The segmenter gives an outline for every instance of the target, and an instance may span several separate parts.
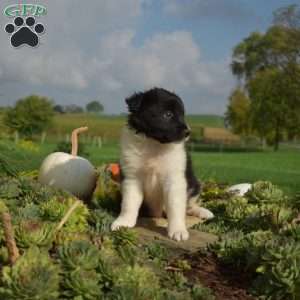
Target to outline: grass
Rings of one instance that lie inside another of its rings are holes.
[[[234,134],[227,129],[223,128],[209,127],[205,127],[204,130],[203,134],[203,138],[206,140],[216,140],[223,141],[229,143],[236,143],[240,141],[240,137],[239,136]]]
[[[37,169],[40,165],[42,161],[48,154],[52,152],[55,146],[50,144],[46,144],[41,147],[39,152],[26,151],[18,147],[10,141],[6,140],[0,140],[0,152],[2,157],[11,165],[17,168],[17,170],[21,171]]]
[[[192,126],[194,125],[201,124],[201,125],[206,127],[223,128],[224,126],[224,117],[217,115],[189,115],[188,117],[187,115],[187,120]]]
[[[117,140],[120,134],[120,129],[124,126],[125,122],[125,116],[110,116],[91,114],[65,114],[61,115],[55,115],[52,128],[47,132],[51,135],[56,135],[70,134],[74,128],[84,126],[88,126],[89,128],[87,135],[100,136],[110,140]]]
[[[282,150],[276,153],[271,151],[243,153],[224,153],[220,152],[216,153],[206,152],[192,152],[193,163],[196,174],[202,180],[212,179],[225,183],[234,184],[244,182],[253,182],[259,180],[269,180],[278,185],[288,193],[294,193],[300,190],[300,151],[295,149],[291,150]],[[3,156],[7,157],[10,163],[17,165],[20,170],[38,169],[45,156],[55,150],[57,144],[45,144],[41,146],[38,153],[31,152],[18,149],[12,142],[7,141],[0,143],[0,151]],[[86,149],[89,154],[89,159],[96,167],[104,163],[118,161],[119,157],[119,147],[117,143],[105,143],[103,147],[99,148],[95,146],[87,146]]]
[[[55,142],[58,140],[66,139],[66,136],[70,134],[74,128],[85,126],[89,126],[89,131],[83,135],[82,140],[90,140],[94,137],[100,137],[106,141],[117,141],[119,138],[121,129],[126,123],[126,115],[102,115],[83,113],[78,114],[55,114],[51,127],[47,131],[47,142]],[[186,118],[189,124],[192,128],[195,136],[201,136],[204,127],[223,128],[224,126],[224,118],[216,115],[191,115]],[[0,111],[0,127],[1,131],[0,134],[4,134],[9,131],[2,122],[2,115]],[[37,140],[40,140],[40,136],[36,136]],[[226,137],[228,135],[228,131],[226,131]]]
[[[270,151],[234,153],[228,152],[218,152],[214,153],[204,149],[204,152],[193,152],[192,155],[197,176],[204,180],[209,179],[213,179],[231,184],[243,182],[252,182],[258,180],[269,180],[278,185],[288,192],[295,192],[300,190],[300,155],[299,150],[293,150],[285,149],[276,153]],[[65,135],[70,133],[76,127],[87,125],[89,128],[88,134],[82,135],[81,139],[83,142],[90,141],[92,136],[101,136],[104,141],[104,145],[101,149],[95,146],[88,146],[89,158],[94,165],[99,165],[107,162],[118,161],[119,153],[118,141],[121,127],[126,123],[126,116],[111,116],[88,114],[82,114],[58,114],[54,117],[53,126],[49,129],[47,137],[47,142],[41,146],[38,153],[22,151],[16,148],[12,142],[7,141],[0,143],[0,153],[8,158],[10,163],[19,166],[21,170],[37,169],[46,155],[54,151],[56,147],[56,141],[65,139]],[[212,132],[210,137],[214,138],[217,132],[222,131],[224,137],[224,121],[223,117],[212,115],[189,115],[187,120],[195,134],[199,133],[203,127]]]
[[[294,193],[300,190],[300,151],[292,149],[275,152],[268,150],[261,152],[229,153],[218,152],[220,153],[202,152],[191,152],[195,171],[198,177],[203,180],[211,179],[230,184],[235,184],[245,182],[252,182],[260,180],[268,180],[279,186],[288,193]],[[90,155],[90,160],[96,165],[106,162],[118,161],[119,153],[119,145],[111,143],[106,145],[101,149],[93,147],[88,148]]]
[[[218,181],[233,184],[245,182],[253,182],[259,180],[268,180],[279,186],[288,193],[292,193],[300,191],[300,150],[283,150],[276,153],[272,151],[244,153],[194,153],[192,154],[194,166],[197,176],[203,179],[214,179]]]
[[[108,140],[117,140],[119,137],[121,128],[123,127],[126,122],[126,116],[111,116],[91,114],[81,113],[83,114],[59,114],[55,115],[53,122],[53,126],[49,129],[48,133],[50,137],[57,136],[61,136],[70,133],[74,128],[82,126],[88,126],[89,128],[88,135],[95,136],[99,136],[103,137]],[[194,132],[200,132],[202,127],[215,127],[220,128],[224,127],[224,121],[223,117],[219,116],[211,115],[190,115],[192,116],[187,116],[187,120]]]

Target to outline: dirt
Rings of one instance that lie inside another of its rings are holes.
[[[191,268],[190,270],[184,272],[185,276],[193,282],[199,282],[205,286],[211,288],[214,293],[216,300],[255,300],[256,298],[248,294],[246,290],[249,286],[251,279],[246,273],[242,274],[238,273],[231,269],[227,267],[223,266],[218,263],[216,258],[211,254],[206,254],[204,255],[198,252],[193,254],[186,254],[183,258],[189,261]]]

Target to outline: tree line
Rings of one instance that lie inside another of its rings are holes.
[[[52,100],[47,97],[35,95],[30,95],[17,101],[14,107],[5,108],[3,111],[3,116],[2,121],[10,130],[19,132],[22,136],[31,137],[35,134],[39,134],[45,130],[50,126],[55,113],[80,113],[85,111],[82,107],[75,105],[69,105],[65,106],[59,105],[55,105]],[[90,113],[102,113],[104,109],[103,105],[98,101],[91,101],[86,106],[86,111]]]
[[[55,112],[60,113],[82,113],[86,111],[86,112],[93,113],[101,113],[104,111],[104,107],[103,104],[98,101],[94,100],[85,105],[85,109],[81,106],[74,104],[65,105],[55,104],[53,108]]]
[[[265,33],[253,32],[241,42],[233,48],[231,68],[233,74],[237,79],[237,87],[232,92],[229,98],[229,103],[226,113],[226,121],[235,133],[245,136],[255,135],[259,137],[263,143],[267,143],[274,146],[274,150],[278,150],[279,144],[282,139],[291,140],[300,137],[300,7],[297,5],[290,5],[279,9],[274,12],[272,25],[267,29]]]

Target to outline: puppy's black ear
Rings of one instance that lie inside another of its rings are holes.
[[[129,112],[133,113],[138,111],[140,107],[141,103],[143,99],[143,93],[136,93],[130,97],[125,99],[126,102],[128,107]]]

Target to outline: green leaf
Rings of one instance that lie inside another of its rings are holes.
[[[50,248],[54,239],[55,229],[56,224],[47,222],[24,220],[17,225],[15,229],[15,234],[17,245],[22,248],[28,248],[32,246],[36,246]]]
[[[51,262],[48,254],[39,250],[38,248],[34,247],[25,252],[25,254],[18,259],[14,266],[10,267],[4,267],[2,271],[2,280],[3,284],[0,288],[0,295],[1,299],[10,300],[49,300],[58,299],[59,293],[59,267]]]
[[[80,268],[84,270],[88,270],[95,269],[99,264],[99,251],[96,246],[87,241],[83,240],[76,240],[65,244],[65,245],[59,247],[58,252],[60,258],[63,264],[66,269],[75,269]]]

